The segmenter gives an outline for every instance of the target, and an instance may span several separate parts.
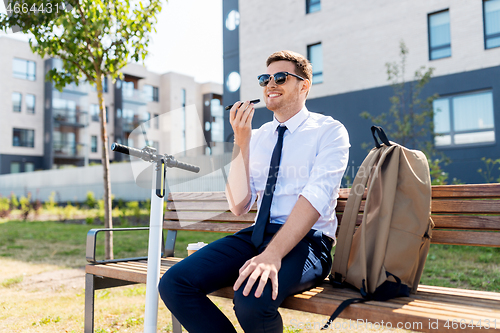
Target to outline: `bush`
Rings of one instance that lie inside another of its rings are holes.
[[[140,218],[140,209],[138,201],[129,201],[131,202],[127,202],[126,207],[131,210],[134,217],[139,218]]]
[[[6,198],[0,197],[0,218],[4,218],[9,216],[11,211],[10,202],[9,198]]]
[[[27,220],[27,219],[32,208],[30,201],[31,197],[31,192],[30,194],[29,192],[27,197],[22,196],[19,200],[19,202],[21,209],[23,220]]]
[[[56,194],[55,192],[51,192],[51,194],[48,199],[49,200],[44,203],[44,208],[48,211],[53,211],[56,206],[56,203],[54,199]]]
[[[145,202],[144,205],[144,209],[146,209],[149,213],[151,210],[151,199],[148,198]]]
[[[77,209],[77,208],[73,206],[69,201],[63,211],[65,220],[68,220],[72,218],[74,214]]]
[[[449,176],[448,173],[444,172],[442,169],[440,163],[444,160],[440,159],[436,159],[432,160],[428,157],[429,169],[430,167],[431,184],[434,185],[445,185],[447,184],[447,180]]]
[[[42,208],[42,204],[40,200],[41,199],[37,199],[32,205],[33,211],[34,209],[35,216],[38,216],[40,213]]]
[[[17,209],[19,206],[19,202],[15,194],[13,193],[12,192],[10,202],[10,206],[11,210]]]
[[[96,201],[95,196],[93,192],[92,191],[88,191],[87,194],[86,199],[84,203],[87,206],[91,209],[96,208],[97,204],[97,199]]]

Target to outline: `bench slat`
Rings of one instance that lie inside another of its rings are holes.
[[[202,201],[198,202],[194,201],[177,201],[173,202],[167,202],[167,210],[194,211],[218,211],[221,213],[229,210],[229,204],[225,201]],[[255,202],[250,210],[257,210],[257,203]]]
[[[476,184],[454,185],[440,185],[432,186],[432,198],[437,198],[500,198],[500,182],[495,184]]]
[[[496,214],[500,213],[500,200],[432,200],[432,213],[458,213],[462,214],[487,213]]]
[[[483,232],[456,230],[457,231],[445,230],[432,230],[432,243],[437,244],[462,245],[480,246],[495,247],[500,247],[500,232]]]
[[[500,230],[500,216],[476,215],[465,216],[463,215],[431,215],[433,220],[436,228],[466,229],[489,230]]]
[[[242,222],[253,222],[255,218],[256,213],[249,213],[237,216],[230,212],[226,212],[216,215],[212,212],[182,212],[181,216],[182,220],[199,221],[219,221]],[[173,211],[166,211],[165,214],[165,220],[178,220],[179,218],[177,212]]]
[[[464,229],[471,230],[500,231],[500,216],[482,215],[453,215],[449,214],[443,215],[433,215],[431,216],[435,224],[435,229]],[[356,225],[358,226],[361,224],[363,215],[359,214],[357,218]],[[337,216],[340,227],[342,220],[342,215],[340,212]]]
[[[136,269],[132,270],[122,263],[91,264],[87,264],[85,268],[86,273],[89,273],[94,275],[134,282],[139,283],[146,283],[147,277],[147,260],[136,261],[145,268],[139,269],[136,266]],[[172,266],[183,259],[181,258],[170,257],[161,259],[160,272],[161,276]]]
[[[221,192],[174,192],[169,193],[168,197],[168,201],[173,201],[171,200],[178,201],[226,201],[226,197],[224,192],[220,191]]]
[[[216,232],[225,233],[235,233],[247,227],[251,226],[252,223],[219,223],[193,222],[187,222],[169,221],[165,221],[163,225],[163,229],[174,230],[178,230],[201,231]]]
[[[440,298],[444,294],[452,296],[474,297],[476,298],[489,299],[496,302],[493,304],[500,305],[496,301],[500,302],[500,295],[499,293],[483,291],[475,290],[460,289],[454,288],[437,286],[423,285],[419,285],[417,292],[425,292],[430,294],[434,293],[439,294]]]
[[[466,318],[479,320],[485,318],[485,310],[491,307],[499,308],[498,304],[493,305],[489,302],[482,299],[468,299],[473,303],[462,303],[458,301],[457,297],[453,298],[440,298],[436,301],[427,299],[431,298],[435,298],[436,295],[429,295],[425,293],[417,293],[417,295],[412,295],[408,297],[395,298],[385,302],[375,301],[370,302],[371,305],[375,305],[379,307],[396,310],[400,309],[409,310],[416,312],[425,313],[426,317],[434,315],[438,313],[448,315],[453,314],[454,316],[450,318]],[[340,301],[354,297],[356,297],[356,292],[343,292],[338,289],[332,289],[329,288],[313,297],[327,299],[331,301]],[[496,313],[490,314],[490,318],[500,318],[500,310],[497,310]],[[298,298],[309,299],[315,299],[311,297],[301,297],[308,292],[294,296]],[[475,307],[471,310],[471,305]]]
[[[500,214],[500,200],[460,200],[444,199],[442,200],[432,200],[431,206],[432,208],[432,213],[436,214],[440,213],[473,214],[484,214],[488,213],[493,214]],[[336,210],[342,213],[345,209],[346,201],[338,201]],[[360,212],[364,212],[365,201],[362,201],[360,207]]]

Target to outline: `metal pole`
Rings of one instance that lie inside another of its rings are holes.
[[[156,177],[159,176],[159,172],[155,170],[153,173],[151,200],[150,225],[149,235],[148,256],[147,272],[145,313],[144,328],[144,333],[157,333],[158,302],[158,286],[160,275],[161,251],[162,224],[163,214],[163,209],[164,197],[161,198],[156,195]],[[154,169],[158,168],[157,164]]]

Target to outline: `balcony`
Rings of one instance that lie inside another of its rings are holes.
[[[122,91],[123,102],[130,102],[136,104],[144,104],[144,106],[147,102],[147,100],[146,96],[142,90],[132,89],[129,88],[124,85]]]
[[[123,118],[122,121],[122,127],[124,132],[131,132],[136,128],[140,126],[141,124],[145,123],[144,126],[145,124],[146,128],[149,128],[149,124],[146,123],[148,121],[136,118]]]
[[[74,110],[69,109],[53,108],[53,118],[55,122],[60,125],[72,126],[75,127],[85,127],[86,125],[85,116],[86,112],[82,112]]]
[[[87,95],[89,92],[89,85],[88,83],[84,81],[80,81],[78,85],[77,86],[74,82],[67,85],[63,88],[63,92],[64,91],[72,93],[76,93],[84,95]]]
[[[80,143],[74,142],[58,141],[54,141],[53,145],[54,157],[57,158],[84,158],[84,150],[83,152],[84,145]]]

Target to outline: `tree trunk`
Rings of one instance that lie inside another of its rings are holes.
[[[103,181],[104,179],[104,228],[113,228],[112,219],[111,185],[109,171],[109,158],[108,145],[107,126],[105,102],[103,96],[103,92],[102,83],[103,79],[101,73],[98,73],[96,82],[100,115],[102,151]],[[111,230],[110,232],[105,232],[105,259],[113,259],[113,234]]]

